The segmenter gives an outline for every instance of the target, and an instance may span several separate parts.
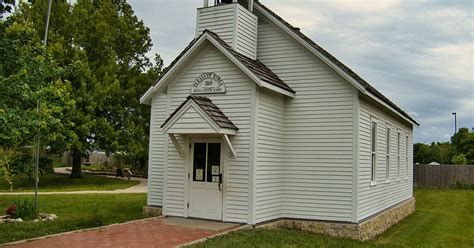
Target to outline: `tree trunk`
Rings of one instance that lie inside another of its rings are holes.
[[[81,170],[82,160],[82,156],[76,153],[72,153],[73,160],[72,163],[72,171],[70,177],[71,178],[81,178],[82,176]]]

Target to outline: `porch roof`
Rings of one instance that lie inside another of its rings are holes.
[[[186,99],[165,121],[161,126],[164,132],[166,132],[171,129],[174,124],[187,112],[189,112],[191,106],[199,115],[201,120],[196,119],[196,123],[189,123],[189,129],[193,129],[196,124],[200,121],[204,124],[208,124],[209,129],[214,129],[214,133],[219,133],[234,134],[238,129],[230,119],[207,97],[190,95]],[[200,131],[194,130],[192,131],[188,131],[178,132],[174,131],[174,133],[196,133]]]

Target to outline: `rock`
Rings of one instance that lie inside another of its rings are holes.
[[[5,221],[2,219],[0,219],[0,224],[3,224]]]
[[[50,214],[50,216],[53,220],[58,218],[59,217],[55,214]]]
[[[12,222],[25,222],[20,218],[16,219],[12,219]]]
[[[41,219],[36,219],[32,222],[39,222],[40,220]]]
[[[51,214],[41,213],[39,215],[40,220],[41,219],[45,219],[49,217],[50,215]]]
[[[50,221],[55,220],[50,216],[45,219],[48,221]]]

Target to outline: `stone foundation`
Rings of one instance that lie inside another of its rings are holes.
[[[270,228],[293,229],[309,232],[328,235],[338,237],[348,238],[358,240],[369,240],[374,238],[388,229],[392,226],[408,216],[415,211],[415,198],[412,198],[393,206],[358,223],[347,223],[323,221],[301,220],[282,219],[269,223],[257,226],[261,228]]]
[[[161,216],[162,214],[162,209],[161,207],[153,206],[145,206],[144,205],[143,210],[144,215],[149,216]]]

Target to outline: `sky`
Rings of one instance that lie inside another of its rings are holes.
[[[473,44],[474,27],[473,0],[415,0],[296,0],[292,1],[276,0],[260,0],[264,4],[293,25],[301,28],[301,31],[356,72],[418,121],[422,125],[414,130],[414,142],[448,141],[454,132],[454,118],[452,113],[456,111],[458,127],[474,128],[474,109]],[[196,8],[202,7],[202,0],[167,1],[163,0],[129,0],[137,16],[149,27],[154,45],[150,54],[159,53],[167,66],[195,36]]]

